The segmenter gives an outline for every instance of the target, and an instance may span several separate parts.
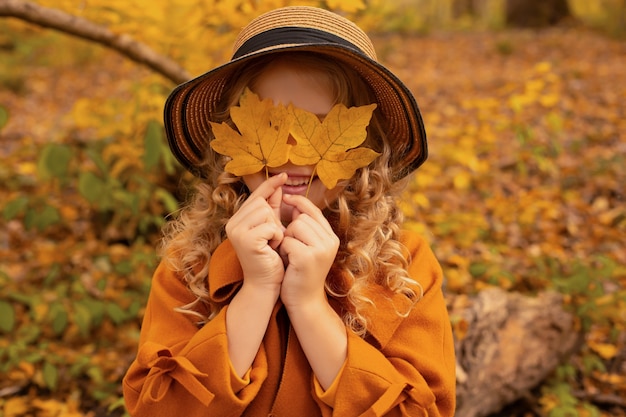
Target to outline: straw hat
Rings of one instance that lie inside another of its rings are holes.
[[[427,148],[426,135],[420,111],[411,92],[396,76],[378,62],[372,43],[366,34],[352,22],[336,14],[323,9],[303,6],[293,6],[278,9],[259,16],[241,31],[235,43],[233,57],[229,62],[178,86],[170,95],[165,104],[164,119],[167,137],[172,152],[185,168],[197,176],[204,176],[199,166],[213,136],[209,122],[214,120],[213,115],[231,76],[242,66],[258,57],[277,52],[294,51],[312,51],[342,63],[357,72],[371,87],[376,96],[379,110],[388,125],[387,137],[393,149],[392,168],[395,179],[400,179],[419,167],[427,159]]]

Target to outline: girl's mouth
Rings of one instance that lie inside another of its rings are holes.
[[[305,195],[306,197],[312,178],[309,176],[289,176],[285,184],[283,185],[282,190],[284,194]]]
[[[283,193],[287,194],[291,194],[306,195],[310,184],[315,178],[310,175],[294,174],[288,174],[288,177],[285,183],[282,187]]]

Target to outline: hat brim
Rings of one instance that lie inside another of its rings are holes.
[[[223,93],[228,82],[236,71],[254,59],[270,54],[294,51],[310,51],[340,62],[357,72],[371,87],[377,99],[378,109],[387,123],[387,138],[392,150],[392,168],[395,181],[404,177],[419,167],[427,158],[427,145],[425,128],[420,111],[412,93],[394,74],[378,62],[347,46],[321,43],[323,44],[312,44],[282,45],[278,47],[267,48],[232,60],[227,63],[176,87],[166,101],[164,111],[164,124],[169,145],[177,160],[188,170],[195,175],[201,177],[207,176],[200,167],[212,136],[210,122]]]

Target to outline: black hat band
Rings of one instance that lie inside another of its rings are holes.
[[[363,54],[361,50],[353,44],[345,39],[331,33],[311,28],[293,27],[281,27],[265,31],[258,34],[245,41],[238,49],[232,57],[233,60],[254,52],[279,45],[294,44],[300,45],[311,44],[338,44],[350,48]]]

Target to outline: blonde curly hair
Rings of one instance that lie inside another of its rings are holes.
[[[344,324],[355,333],[364,336],[368,327],[368,309],[374,304],[367,296],[367,288],[374,284],[380,285],[394,293],[402,294],[416,303],[422,295],[420,285],[407,274],[408,253],[399,240],[400,226],[404,217],[396,202],[407,180],[395,181],[390,165],[394,153],[385,139],[385,125],[375,111],[369,126],[365,145],[379,152],[380,156],[367,167],[359,169],[351,179],[342,183],[343,189],[336,200],[323,210],[341,243],[333,266],[325,285],[327,294],[340,302]],[[165,226],[161,249],[162,256],[186,283],[195,298],[194,302],[180,307],[177,311],[196,316],[200,325],[212,319],[224,305],[210,299],[206,283],[211,253],[226,239],[225,224],[242,204],[249,192],[240,178],[223,171],[228,158],[207,149],[202,169],[206,178],[197,182],[193,193],[186,206]],[[232,79],[218,121],[229,121],[228,109],[236,104],[244,89],[248,87],[254,91],[255,82],[262,70],[280,62],[286,62],[325,82],[334,94],[336,103],[342,103],[348,107],[369,104],[375,101],[368,85],[353,71],[309,52],[264,56],[237,73]],[[396,311],[400,315],[406,315],[409,311]]]

